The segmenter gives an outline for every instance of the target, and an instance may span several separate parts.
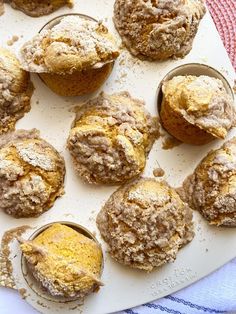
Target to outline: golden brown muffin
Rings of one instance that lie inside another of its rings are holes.
[[[129,183],[123,186],[113,193],[100,212],[97,217],[97,225],[103,238],[107,242],[109,253],[116,261],[134,268],[150,271],[154,268],[175,260],[178,250],[193,239],[194,234],[193,229],[192,216],[192,212],[188,205],[182,201],[176,191],[163,181],[160,182],[153,179],[144,179],[142,178]]]
[[[30,16],[34,17],[38,17],[43,15],[47,15],[55,11],[61,7],[66,5],[72,8],[74,0],[4,0],[4,2],[9,3],[15,9],[21,10],[21,11]]]
[[[99,22],[77,15],[72,15],[63,18],[54,26],[50,29],[45,29],[24,45],[21,51],[23,68],[31,72],[39,73],[44,82],[57,94],[65,96],[73,96],[91,93],[100,87],[108,77],[112,69],[114,60],[118,57],[119,53],[116,46],[113,38],[106,27]]]
[[[24,114],[30,110],[30,101],[33,91],[33,86],[30,81],[30,77],[28,73],[20,68],[20,64],[18,60],[11,52],[6,49],[0,47],[0,134],[7,132],[15,128],[15,124],[18,120],[24,116]]]
[[[189,53],[192,48],[193,40],[197,32],[199,24],[206,11],[203,0],[128,0],[116,0],[114,6],[114,23],[119,33],[124,44],[133,55],[142,59],[159,60],[163,60],[172,57],[182,58]]]
[[[57,197],[61,196],[64,192],[63,186],[65,170],[64,160],[52,146],[44,140],[39,137],[39,132],[34,129],[30,131],[19,130],[15,132],[4,135],[0,138],[0,209],[17,218],[28,217],[37,217],[52,207]]]
[[[203,75],[198,77],[188,75],[190,76],[177,76],[168,81],[164,82],[162,87],[163,97],[160,114],[161,123],[166,130],[173,136],[179,140],[189,144],[200,145],[205,144],[217,138],[220,139],[224,139],[231,128],[235,126],[236,120],[236,113],[233,102],[233,98],[229,96],[221,80]]]
[[[236,138],[234,138],[227,142],[219,149],[211,151],[199,164],[192,175],[186,179],[183,185],[184,194],[183,195],[184,199],[189,203],[191,207],[199,211],[204,218],[208,220],[210,224],[218,226],[225,226],[236,227]]]
[[[69,298],[77,298],[82,299],[87,295],[98,290],[102,284],[100,280],[102,269],[102,260],[103,260],[101,247],[94,241],[90,239],[71,228],[65,225],[55,223],[48,228],[31,241],[23,241],[20,247],[27,262],[34,276],[51,295]]]
[[[72,156],[76,170],[81,177],[86,181],[90,183],[119,184],[139,175],[144,169],[146,162],[146,158],[154,142],[158,135],[158,124],[156,119],[151,117],[149,113],[145,110],[144,102],[132,98],[128,92],[122,92],[111,95],[102,93],[97,97],[87,102],[83,105],[77,108],[77,114],[68,139],[68,148]]]

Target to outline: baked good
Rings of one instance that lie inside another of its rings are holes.
[[[30,110],[30,101],[33,91],[33,86],[30,81],[30,77],[28,73],[20,68],[20,64],[18,60],[13,53],[6,49],[0,47],[0,134],[7,132],[15,128],[15,124],[18,120],[24,116],[24,114]]]
[[[47,86],[57,94],[65,96],[77,96],[93,92],[102,85],[109,75],[112,69],[114,61],[119,55],[116,45],[112,36],[104,25],[91,18],[78,15],[70,15],[59,19],[58,23],[49,29],[44,29],[31,40],[24,45],[21,50],[22,63],[22,67],[28,71],[38,73]]]
[[[68,148],[72,156],[75,168],[79,175],[86,181],[90,183],[115,184],[119,184],[139,175],[144,169],[146,162],[146,158],[154,142],[158,135],[158,124],[156,119],[151,117],[149,113],[145,110],[144,102],[137,99],[132,98],[128,92],[122,92],[109,95],[102,92],[98,97],[88,101],[81,106],[77,108],[76,117],[71,129],[68,140]]]
[[[231,128],[235,126],[236,120],[236,113],[232,96],[228,94],[221,80],[212,77],[200,75],[199,77],[189,75],[185,76],[177,76],[168,81],[164,81],[162,88],[163,98],[160,113],[160,119],[163,126],[171,135],[181,141],[189,144],[200,145],[205,144],[215,139],[224,139]]]
[[[35,217],[40,215],[49,209],[54,203],[57,197],[61,196],[64,192],[63,185],[65,170],[64,160],[55,149],[47,142],[39,137],[39,132],[34,129],[29,131],[19,130],[15,132],[4,135],[0,137],[0,209],[17,218],[28,217]]]
[[[116,0],[114,6],[114,23],[119,33],[124,44],[133,55],[142,59],[159,60],[167,59],[173,57],[178,58],[182,58],[190,52],[194,38],[197,32],[199,24],[206,11],[203,0],[128,0]]]
[[[103,238],[107,244],[109,253],[116,261],[134,268],[150,271],[154,268],[175,260],[178,250],[193,239],[194,234],[192,220],[192,212],[188,205],[182,201],[176,191],[163,181],[157,181],[154,179],[146,179],[142,178],[125,184],[112,194],[99,213],[97,217],[97,225]]]
[[[28,15],[33,17],[37,17],[50,14],[51,13],[55,11],[61,7],[66,5],[67,6],[72,7],[74,1],[72,0],[4,0],[4,2],[8,3],[15,9],[21,10],[23,12]]]
[[[223,226],[236,227],[236,136],[232,140],[225,142],[221,148],[211,151],[198,165],[192,175],[186,179],[183,185],[183,191],[182,195],[185,201],[189,203],[192,208],[198,210],[204,218],[208,220],[210,224],[218,226]]]
[[[32,273],[36,279],[51,295],[59,297],[82,299],[87,295],[98,290],[102,284],[100,280],[102,269],[102,264],[103,258],[101,248],[98,243],[80,233],[68,226],[56,223],[50,226],[31,241],[22,241],[20,247]]]

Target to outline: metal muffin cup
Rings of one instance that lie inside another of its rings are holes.
[[[228,94],[232,97],[232,98],[234,102],[234,94],[230,84],[228,81],[219,71],[212,67],[208,65],[199,63],[191,63],[187,64],[181,65],[173,69],[167,73],[158,86],[157,91],[157,102],[158,112],[160,113],[162,101],[163,97],[162,88],[163,83],[172,79],[173,77],[178,76],[192,75],[197,76],[203,75],[219,79],[221,80]]]
[[[22,252],[21,257],[21,270],[24,278],[29,287],[41,298],[45,299],[45,300],[54,302],[59,303],[65,303],[72,302],[79,299],[78,297],[70,298],[52,296],[36,279],[33,275],[31,270]],[[42,226],[35,231],[28,239],[29,241],[34,240],[37,236],[43,232],[51,226],[58,223],[69,227],[88,238],[95,242],[100,248],[102,256],[102,260],[100,274],[102,275],[104,267],[104,257],[101,245],[94,235],[86,228],[79,224],[73,222],[63,221],[56,221]]]

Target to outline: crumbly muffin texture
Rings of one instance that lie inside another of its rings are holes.
[[[192,220],[192,212],[188,205],[182,201],[176,191],[163,181],[160,182],[153,179],[142,179],[144,178],[128,183],[121,187],[111,196],[97,216],[97,225],[103,238],[107,242],[109,252],[112,257],[119,262],[128,266],[149,271],[153,270],[153,268],[175,260],[178,250],[184,245],[191,241],[194,235]]]
[[[100,279],[102,268],[102,252],[100,246],[94,241],[88,238],[67,226],[58,223],[52,225],[40,234],[32,241],[22,241],[21,248],[23,255],[26,259],[34,276],[51,295],[72,298],[77,297],[82,299],[88,294],[98,290],[102,284]]]
[[[181,141],[194,144],[195,141],[207,141],[218,138],[224,139],[231,128],[235,126],[236,120],[236,113],[232,98],[227,92],[221,80],[211,77],[201,75],[198,77],[189,75],[187,76],[177,76],[168,81],[164,82],[162,87],[163,99],[161,106],[161,111],[160,115],[162,123],[166,130],[172,135]]]
[[[182,195],[185,201],[189,203],[191,207],[199,211],[204,218],[208,220],[210,224],[218,226],[223,226],[236,227],[236,136],[232,140],[228,141],[219,149],[211,151],[199,164],[192,175],[186,179],[183,185],[183,191]]]
[[[146,158],[151,148],[154,141],[159,134],[157,119],[151,117],[146,110],[142,101],[132,98],[128,92],[122,92],[111,95],[102,93],[96,98],[90,100],[77,109],[77,114],[68,138],[68,148],[72,156],[76,170],[81,177],[90,183],[117,184],[124,182],[140,174],[144,169],[146,162]]]
[[[172,57],[183,57],[190,52],[194,38],[198,29],[199,24],[206,11],[203,0],[128,0],[116,0],[114,6],[114,22],[124,44],[134,56],[144,59],[158,60],[165,59]]]
[[[16,57],[12,53],[6,49],[0,47],[0,134],[7,132],[15,128],[15,124],[18,120],[24,116],[24,114],[30,110],[30,101],[33,91],[33,86],[30,80],[29,73],[28,73],[20,68],[20,64]]]
[[[50,29],[45,29],[24,45],[21,50],[22,64],[23,68],[31,72],[44,73],[67,74],[92,68],[97,68],[102,66],[107,63],[112,62],[118,57],[119,53],[113,38],[106,27],[102,24],[93,20],[78,16],[69,16],[62,18],[60,22]]]
[[[70,7],[72,7],[74,2],[73,0],[4,0],[4,2],[8,3],[15,9],[21,10],[21,11],[30,16],[35,17],[36,17],[49,14],[53,12],[61,7],[66,5]]]
[[[56,198],[64,193],[63,185],[65,170],[64,160],[52,146],[44,140],[39,137],[39,132],[34,129],[30,131],[20,130],[16,132],[5,135],[0,138],[0,209],[17,218],[28,217],[34,217],[38,216],[49,209],[53,205]]]

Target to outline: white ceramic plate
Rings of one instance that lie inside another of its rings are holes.
[[[198,280],[216,269],[234,257],[236,250],[236,229],[230,229],[211,227],[202,219],[198,213],[194,213],[196,235],[192,243],[183,248],[179,253],[176,261],[172,264],[167,265],[148,274],[127,268],[113,261],[109,256],[105,254],[105,266],[102,280],[105,284],[98,293],[88,297],[83,308],[83,313],[95,314],[112,312],[135,306],[162,297],[180,289]],[[62,98],[52,93],[40,80],[36,75],[32,75],[32,79],[36,88],[32,100],[32,110],[17,124],[17,128],[29,129],[35,127],[41,131],[41,136],[54,145],[65,157],[67,170],[65,186],[66,194],[56,202],[52,209],[37,219],[23,219],[17,220],[0,212],[0,237],[6,229],[26,224],[37,227],[56,220],[64,220],[78,222],[93,231],[97,232],[97,236],[100,241],[95,222],[97,212],[115,189],[115,187],[91,186],[84,184],[76,175],[73,169],[71,160],[65,148],[66,139],[74,116],[71,110],[75,103],[81,102],[82,98]],[[125,50],[119,58],[123,61],[121,66],[117,61],[111,76],[103,88],[108,93],[127,90],[135,97],[145,99],[147,107],[152,114],[157,114],[156,97],[156,90],[160,81],[169,70],[181,64],[192,62],[206,63],[216,68],[224,74],[233,85],[234,72],[222,43],[209,14],[205,14],[191,52],[184,60],[151,63],[147,62],[136,62]],[[6,43],[14,34],[20,37],[19,41],[9,48],[17,53],[23,43],[30,38],[50,19],[61,14],[72,12],[83,13],[104,21],[111,31],[116,34],[112,21],[113,6],[114,0],[92,0],[88,1],[77,1],[73,10],[63,9],[45,17],[37,18],[31,18],[18,11],[12,10],[7,4],[5,14],[0,17],[0,44],[7,47]],[[161,140],[157,140],[150,154],[145,171],[145,176],[152,176],[152,170],[160,165],[166,172],[165,179],[173,186],[179,186],[187,175],[191,173],[195,166],[210,149],[221,145],[220,140],[202,147],[182,145],[171,150],[165,151],[161,149]],[[46,300],[40,300],[32,291],[26,301],[42,313],[68,313],[73,306],[54,303],[49,303],[45,306]],[[1,302],[9,302],[8,307],[12,306],[6,297],[2,300],[0,293]],[[232,131],[229,135],[230,139],[236,132]],[[104,250],[105,245],[102,241]]]

